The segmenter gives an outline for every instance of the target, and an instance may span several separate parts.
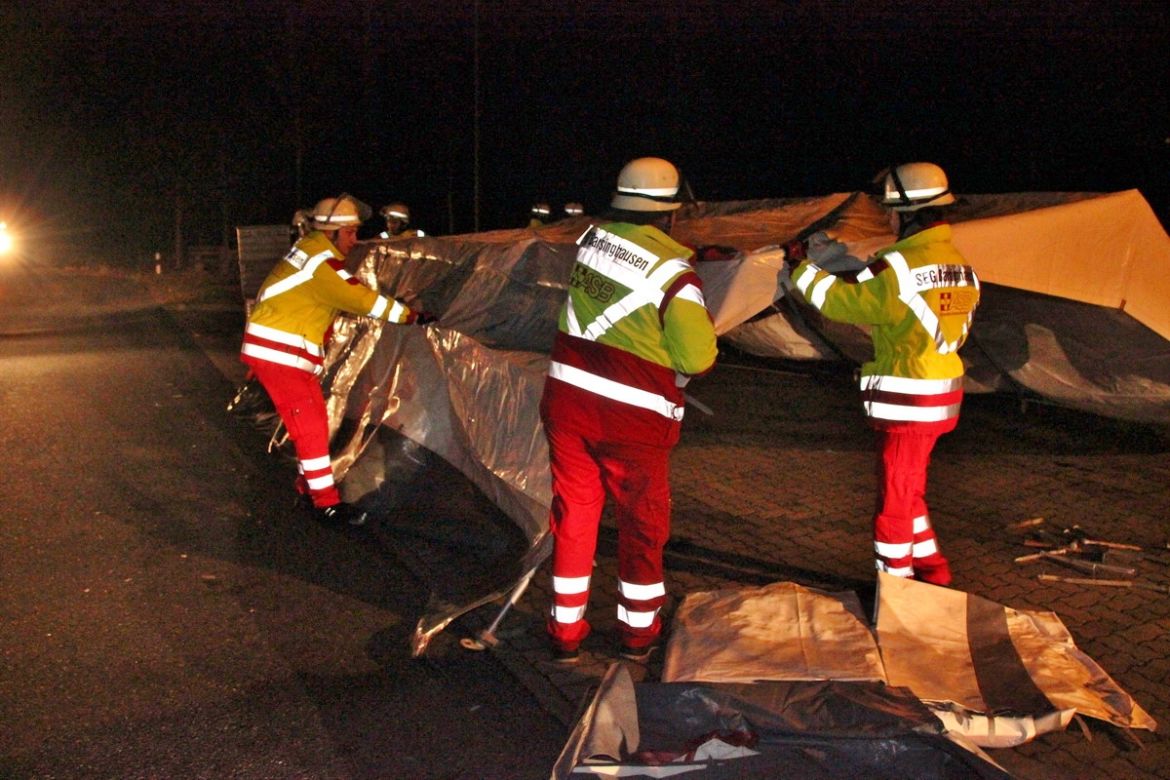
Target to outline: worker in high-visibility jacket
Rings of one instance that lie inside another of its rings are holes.
[[[963,393],[964,365],[957,353],[969,334],[980,297],[979,277],[952,244],[952,228],[944,219],[945,206],[954,202],[944,170],[932,163],[909,163],[890,169],[885,176],[882,203],[889,210],[890,224],[899,241],[877,253],[859,272],[833,276],[818,266],[814,258],[801,259],[799,251],[790,253],[791,278],[796,290],[828,319],[870,326],[875,359],[862,365],[860,384],[864,409],[877,435],[879,496],[872,526],[877,570],[940,585],[950,585],[952,577],[948,561],[940,550],[926,503],[927,472],[932,450],[939,436],[956,428]]]
[[[692,251],[670,238],[680,179],[676,166],[661,158],[638,158],[621,169],[607,222],[590,226],[581,237],[553,347],[540,410],[548,441],[552,483],[550,527],[554,542],[552,569],[553,604],[547,623],[555,661],[570,663],[579,659],[579,646],[591,630],[586,615],[600,520],[607,495],[613,499],[618,535],[618,590],[617,625],[623,657],[643,661],[657,643],[661,630],[660,611],[666,600],[662,553],[670,531],[669,453],[680,437],[686,380],[711,369],[717,355],[715,330],[703,297],[700,280],[689,262]]]
[[[296,235],[297,239],[304,238],[312,229],[312,211],[308,209],[298,209],[294,214],[291,223],[292,228]]]
[[[319,377],[323,370],[324,342],[339,311],[400,324],[413,323],[418,317],[408,306],[362,285],[344,269],[345,257],[357,242],[357,230],[362,221],[358,204],[348,196],[321,200],[313,210],[309,232],[297,242],[265,279],[246,323],[241,358],[268,393],[295,446],[299,475],[297,489],[309,496],[320,521],[353,525],[364,525],[367,513],[341,500],[334,478],[329,450],[328,418]]]
[[[411,216],[410,209],[405,203],[395,202],[387,205],[380,209],[379,214],[383,217],[385,224],[385,229],[377,236],[382,239],[422,237],[426,235],[421,229],[410,228]]]
[[[548,224],[551,218],[551,208],[547,203],[542,202],[531,205],[530,216],[527,228],[534,229],[542,227]]]

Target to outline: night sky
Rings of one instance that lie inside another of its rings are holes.
[[[676,162],[702,201],[814,195],[860,189],[889,163],[923,158],[944,165],[957,192],[1141,189],[1166,224],[1170,187],[1170,100],[1167,95],[1170,13],[1161,2],[736,2],[732,1],[592,2],[356,0],[264,2],[4,1],[0,13],[0,217],[38,227],[46,248],[88,247],[112,261],[172,247],[177,210],[190,243],[217,243],[238,224],[286,223],[295,209],[346,190],[377,207],[392,199],[410,203],[416,225],[437,234],[523,225],[532,202],[580,200],[591,213],[605,207],[618,170],[630,158],[654,153]]]

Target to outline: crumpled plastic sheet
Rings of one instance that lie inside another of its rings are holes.
[[[512,566],[503,567],[496,585],[461,601],[432,598],[417,625],[412,645],[414,655],[422,655],[432,638],[458,616],[503,596],[540,564],[549,552],[547,513],[551,500],[546,441],[537,415],[547,357],[531,353],[493,351],[459,333],[438,328],[386,328],[371,348],[341,354],[329,389],[336,471],[344,500],[369,505],[394,484],[393,471],[401,465],[394,452],[382,449],[378,432],[386,426],[451,463],[512,520],[530,542],[526,553]]]
[[[1019,734],[1022,740],[1046,729],[1065,728],[1073,712],[1126,728],[1156,730],[1156,721],[1097,664],[1077,647],[1067,629],[1054,612],[1012,609],[964,592],[879,573],[876,631],[890,685],[909,687],[923,701],[938,702],[944,711],[956,707],[1001,721],[998,726],[973,718],[955,720],[972,725],[971,738],[988,735],[988,746],[1002,746],[1009,734]],[[1018,726],[1009,725],[1016,715],[1032,721]]]
[[[1156,722],[1096,662],[1078,649],[1060,619],[1053,613],[1010,609],[970,594],[879,573],[876,625],[871,633],[855,600],[790,583],[689,594],[675,613],[662,674],[663,680],[725,683],[769,680],[868,679],[909,691],[932,708],[952,731],[983,747],[1006,747],[1022,743],[1049,731],[1065,729],[1075,713],[1126,728],[1156,729]]]
[[[1008,778],[1008,774],[977,748],[945,734],[939,722],[910,692],[871,682],[801,681],[742,684],[700,683],[634,683],[623,663],[612,665],[572,732],[550,775],[555,780],[592,775],[662,777],[681,775],[704,778],[782,777],[787,778],[895,777],[966,778]]]

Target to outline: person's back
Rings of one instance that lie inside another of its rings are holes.
[[[870,326],[875,358],[862,366],[860,385],[863,408],[877,434],[879,499],[873,523],[876,570],[946,586],[953,581],[948,561],[941,553],[926,502],[927,471],[937,438],[956,428],[963,396],[963,363],[957,352],[967,338],[980,297],[978,277],[951,242],[951,229],[941,209],[955,202],[943,169],[931,163],[907,163],[886,171],[882,203],[889,211],[890,225],[900,240],[879,252],[862,268],[845,276],[833,274],[806,259],[792,263],[791,278],[796,290],[828,319]]]
[[[672,164],[658,158],[641,158],[628,164],[619,175],[611,219],[582,233],[552,351],[540,412],[548,442],[553,498],[549,524],[553,535],[553,608],[547,625],[556,661],[575,662],[580,644],[591,630],[585,617],[598,525],[607,494],[615,501],[619,551],[618,626],[624,657],[644,660],[657,640],[662,627],[658,613],[665,599],[661,554],[670,530],[669,452],[678,439],[683,415],[683,387],[690,376],[711,368],[717,355],[714,327],[705,306],[699,278],[689,263],[692,252],[668,236],[680,177]]]
[[[619,348],[662,366],[686,373],[699,373],[709,367],[707,353],[697,357],[680,348],[676,355],[665,342],[672,337],[679,339],[684,328],[660,315],[659,308],[673,306],[674,300],[668,289],[683,275],[694,271],[688,259],[692,252],[655,226],[622,222],[610,222],[589,228],[578,242],[580,247],[574,272],[585,276],[591,272],[602,272],[613,285],[600,290],[590,284],[569,287],[576,322],[580,324],[597,320],[618,300],[624,300],[625,315],[597,338],[598,342]],[[700,321],[706,317],[705,307],[685,298],[679,301],[684,316],[688,310],[693,318]]]
[[[547,224],[551,215],[551,209],[547,203],[541,202],[533,205],[530,210],[529,217],[529,221],[527,227],[532,230],[541,227]]]
[[[305,264],[287,259],[275,265],[262,284],[259,297],[249,317],[249,322],[303,337],[305,343],[318,346],[322,343],[325,332],[336,317],[339,309],[322,294],[322,286],[328,283],[328,277],[324,274],[312,283],[295,284],[298,278],[305,275]],[[338,266],[343,258],[325,233],[311,230],[296,242],[288,254],[289,258],[324,258]],[[288,289],[279,295],[270,294],[284,288]]]
[[[898,289],[888,290],[887,297],[903,304],[894,308],[894,321],[875,324],[871,331],[875,354],[874,361],[863,369],[864,373],[923,378],[954,378],[964,375],[963,363],[957,352],[969,333],[971,317],[979,301],[979,291],[973,271],[951,241],[952,230],[949,224],[939,223],[912,234],[876,254],[878,260],[869,267],[877,275],[881,268],[891,268]],[[912,300],[922,300],[920,305],[907,305],[902,298],[903,294]]]

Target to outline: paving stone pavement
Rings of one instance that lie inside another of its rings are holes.
[[[1081,648],[1165,728],[1170,728],[1170,595],[1147,590],[1037,582],[1037,573],[1074,574],[1054,563],[1016,564],[1013,559],[1030,551],[1015,524],[1040,516],[1051,529],[1080,526],[1096,538],[1145,546],[1150,559],[1137,564],[1144,581],[1170,584],[1170,519],[1170,430],[1070,411],[1008,394],[968,395],[957,430],[939,440],[931,466],[928,500],[942,548],[952,563],[955,587],[1013,608],[1056,612]],[[872,436],[861,413],[851,369],[840,365],[779,363],[732,355],[725,349],[716,368],[687,389],[714,412],[710,417],[690,408],[672,461],[673,533],[666,555],[667,585],[673,605],[690,592],[782,581],[833,590],[872,591],[874,579],[870,532],[874,493]],[[547,565],[498,628],[495,655],[568,730],[608,666],[617,660],[613,626],[616,598],[616,533],[607,513],[601,533],[589,617],[594,626],[579,665],[567,668],[551,664],[542,625],[550,598]],[[1065,732],[1045,735],[1020,747],[989,752],[1005,768],[1021,780],[1101,778],[1170,778],[1170,742],[1161,733],[1137,732],[1132,736],[1098,721],[1075,722]],[[195,336],[233,382],[241,378],[235,322]],[[489,605],[458,619],[446,632],[473,636],[496,616],[499,606]],[[636,679],[658,679],[661,654],[645,665],[630,665]]]
[[[1044,527],[1057,530],[1079,526],[1093,538],[1140,545],[1150,551],[1137,565],[1144,581],[1170,584],[1167,507],[1170,478],[1170,434],[1163,429],[1084,414],[1008,394],[967,396],[958,429],[938,442],[931,466],[928,496],[932,518],[955,575],[954,587],[1013,608],[1056,612],[1080,649],[1091,657],[1165,728],[1170,722],[1170,595],[1142,589],[1039,582],[1038,573],[1082,576],[1051,561],[1017,565],[1013,559],[1036,550],[1022,545],[1028,533],[1012,526],[1033,518],[1044,518]],[[869,526],[875,493],[872,438],[860,409],[850,368],[828,364],[797,365],[724,357],[712,373],[692,383],[688,391],[715,412],[710,417],[690,408],[672,461],[673,531],[666,558],[670,610],[686,593],[787,580],[813,587],[872,594],[874,578]],[[542,629],[549,598],[547,565],[499,627],[496,654],[566,727],[573,723],[606,668],[617,660],[613,626],[616,575],[615,530],[608,512],[602,528],[589,615],[595,631],[584,644],[582,664],[567,668],[551,664]],[[1133,733],[1087,719],[1018,747],[989,753],[1017,778],[1170,778],[1170,748],[1162,734]],[[452,630],[474,631],[497,614],[494,606],[465,616]],[[632,665],[636,679],[657,680],[662,658],[655,656],[647,665]]]

